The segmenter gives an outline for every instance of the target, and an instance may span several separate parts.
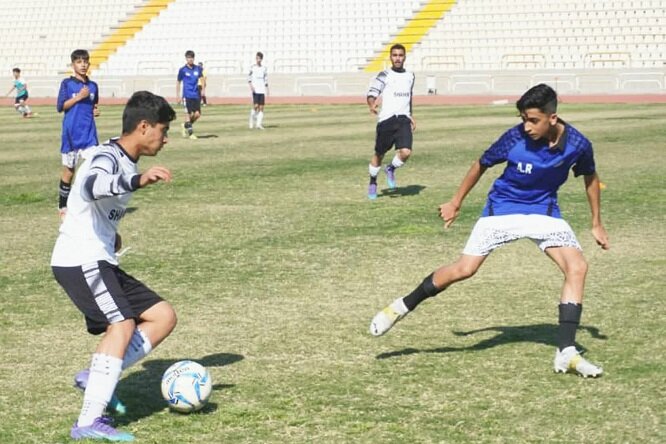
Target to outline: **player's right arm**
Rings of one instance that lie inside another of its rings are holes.
[[[369,109],[370,113],[376,115],[378,114],[378,106],[376,102],[377,98],[372,96],[368,96],[367,98],[367,102]]]
[[[473,163],[460,185],[456,193],[450,201],[440,205],[439,210],[440,217],[445,221],[445,228],[449,228],[450,226],[458,216],[463,202],[467,195],[473,188],[487,169],[488,168],[481,164],[480,160],[478,160]]]
[[[79,92],[72,97],[68,98],[69,96],[69,91],[67,87],[67,79],[61,83],[60,90],[58,95],[57,104],[57,111],[60,112],[67,111],[72,108],[75,104],[88,97],[90,93],[88,86],[83,86],[79,91]]]
[[[378,114],[378,105],[377,100],[383,91],[385,87],[387,79],[387,75],[385,71],[381,71],[371,82],[367,94],[367,99],[366,100],[371,114]]]

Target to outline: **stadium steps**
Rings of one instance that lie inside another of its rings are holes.
[[[367,72],[375,72],[384,69],[389,57],[390,49],[392,45],[399,43],[403,45],[408,53],[414,45],[418,44],[422,39],[442,18],[456,4],[456,0],[429,0],[423,6],[396,34],[374,57],[367,65],[364,70]]]
[[[90,58],[90,71],[96,70],[103,63],[122,46],[123,46],[148,24],[152,19],[156,17],[171,4],[176,0],[149,0],[143,5],[137,7],[135,12],[131,15],[117,27],[112,28],[113,31],[100,43],[92,50]]]

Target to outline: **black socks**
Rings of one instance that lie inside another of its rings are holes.
[[[426,277],[419,286],[414,289],[411,293],[403,298],[403,301],[408,310],[411,311],[424,300],[430,297],[433,297],[445,289],[438,289],[433,283],[433,273]]]
[[[582,305],[570,302],[559,304],[559,326],[557,338],[558,346],[560,351],[569,346],[574,346],[575,342],[576,331],[580,322],[582,311]]]

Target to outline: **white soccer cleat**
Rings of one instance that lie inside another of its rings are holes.
[[[558,349],[555,356],[554,363],[554,369],[556,373],[565,373],[570,372],[575,373],[585,378],[590,377],[595,377],[600,376],[603,372],[602,368],[591,363],[581,356],[574,346],[569,346],[561,351]]]
[[[379,312],[375,315],[371,322],[369,330],[373,336],[381,336],[387,332],[400,320],[407,315],[408,311],[401,313],[395,306],[398,302],[404,306],[401,299],[396,301]]]

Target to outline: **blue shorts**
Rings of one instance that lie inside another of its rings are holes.
[[[22,101],[24,101],[28,99],[28,94],[27,92],[22,95],[16,97],[15,100],[15,104],[19,104]]]

